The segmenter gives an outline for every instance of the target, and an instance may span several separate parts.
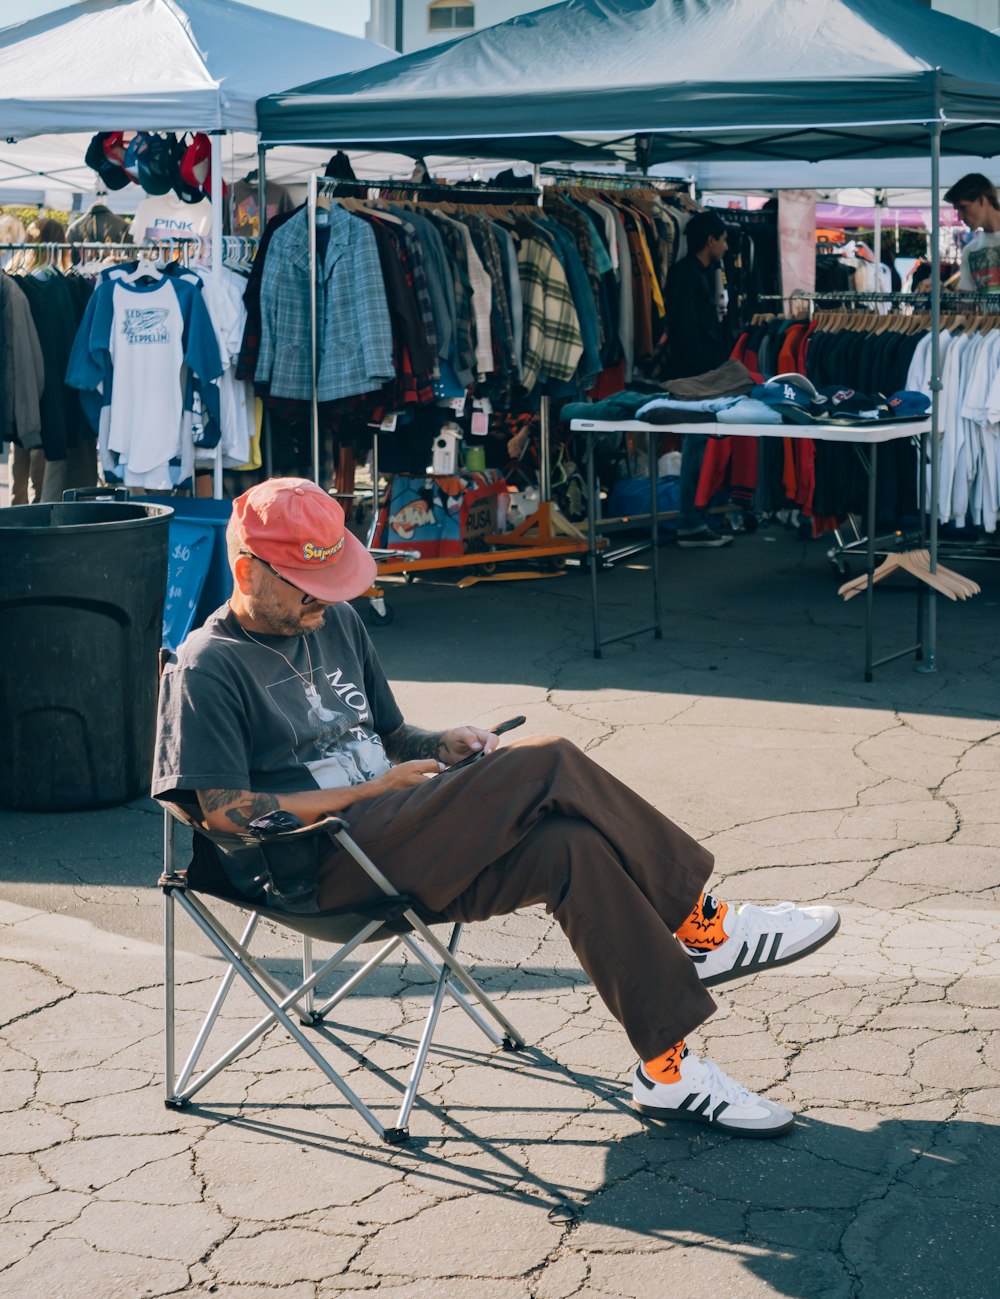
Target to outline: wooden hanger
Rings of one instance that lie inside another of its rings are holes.
[[[929,551],[923,548],[890,554],[872,574],[873,584],[894,572],[906,572],[953,600],[964,599],[981,592],[979,585],[948,568],[938,565],[935,571],[931,572]],[[847,600],[867,589],[868,575],[863,574],[841,585],[837,593]]]

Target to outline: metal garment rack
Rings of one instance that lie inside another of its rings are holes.
[[[319,271],[317,217],[320,197],[363,197],[432,203],[457,203],[468,207],[477,205],[539,207],[542,192],[536,188],[502,188],[485,185],[442,184],[394,180],[346,180],[312,175],[309,179],[307,213],[310,272],[311,364],[312,389],[311,416],[313,477],[318,483],[320,460],[318,383],[319,367],[318,326],[318,293]],[[540,498],[537,511],[509,533],[489,536],[485,540],[499,549],[445,558],[415,558],[402,551],[375,551],[379,577],[426,570],[542,559],[550,560],[586,551],[587,542],[582,533],[560,515],[551,498],[550,399],[543,395],[540,402]],[[376,434],[373,450],[374,519],[377,523],[379,477]]]
[[[848,306],[855,304],[862,307],[866,304],[913,307],[915,311],[926,312],[931,308],[931,290],[929,286],[915,291],[839,290],[811,292],[799,290],[790,295],[758,295],[757,302],[770,302],[811,307],[815,305]],[[998,306],[996,294],[962,291],[942,290],[940,294],[940,305],[948,310],[975,309]]]
[[[26,268],[16,267],[13,271],[53,268],[65,274],[75,273],[82,278],[91,278],[83,267],[96,267],[111,256],[112,264],[149,259],[175,261],[186,267],[191,267],[191,254],[203,255],[209,242],[204,236],[141,243],[82,241],[0,243],[0,253],[15,252],[42,254],[48,259],[39,265]],[[243,259],[254,252],[259,241],[238,236],[223,236],[223,264],[229,252],[238,252]],[[213,498],[222,498],[222,456],[221,442],[215,453],[213,467]],[[64,269],[55,259],[67,253],[94,254],[83,261]],[[3,266],[0,271],[18,278],[9,267]]]
[[[853,305],[863,307],[869,303],[911,307],[913,314],[930,312],[930,290],[915,293],[893,292],[835,291],[811,294],[796,293],[789,297],[765,296],[758,300],[794,304],[801,303],[849,307]],[[937,553],[945,558],[981,562],[1000,562],[1000,536],[994,541],[975,542],[938,536]],[[971,291],[941,291],[940,308],[948,313],[979,312],[992,316],[1000,314],[1000,302],[997,294]],[[866,539],[860,536],[860,530],[854,525],[856,536],[852,541],[844,542],[836,529],[837,546],[830,553],[835,564],[838,557],[857,553],[866,547]],[[934,456],[928,457],[926,439],[920,445],[920,517],[926,518],[926,474],[922,469]],[[881,538],[877,540],[877,553],[886,555],[889,551]],[[872,324],[886,317],[872,314]],[[931,528],[936,535],[940,524],[938,520]],[[845,318],[852,313],[844,311]]]
[[[877,488],[877,448],[880,443],[918,436],[925,439],[929,430],[928,420],[910,423],[903,421],[836,426],[818,424],[777,426],[738,424],[721,426],[715,436],[804,438],[853,444],[867,475],[867,516],[868,536],[866,542],[867,573],[865,631],[865,682],[871,682],[873,669],[912,653],[919,660],[924,659],[925,645],[922,628],[926,594],[921,584],[917,590],[917,640],[915,644],[875,660],[873,656],[873,638],[876,494]],[[588,454],[590,495],[588,501],[594,658],[601,658],[604,645],[651,630],[657,639],[662,638],[658,585],[656,487],[655,458],[652,453],[652,437],[663,433],[704,435],[711,425],[699,424],[651,425],[639,420],[607,421],[573,419],[570,426],[573,433],[583,433],[591,444],[596,435],[608,432],[644,432],[648,436],[651,493],[650,538],[653,554],[652,575],[654,620],[651,625],[609,638],[601,638],[596,574],[597,566],[594,546],[596,513],[592,484],[592,454]]]

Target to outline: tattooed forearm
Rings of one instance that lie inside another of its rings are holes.
[[[245,830],[254,819],[279,808],[280,805],[276,795],[236,789],[232,790],[213,789],[198,791],[198,797],[203,812],[207,818],[213,812],[224,811],[228,821],[232,823],[234,829]]]
[[[398,763],[415,759],[441,759],[442,732],[431,732],[405,723],[383,740],[386,752],[393,762]]]

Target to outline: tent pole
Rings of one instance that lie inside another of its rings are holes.
[[[941,124],[937,119],[931,126],[931,376],[930,384],[931,402],[929,520],[929,566],[932,573],[937,569],[938,535],[938,503],[940,460],[939,430],[941,379],[940,323],[941,315],[940,246],[940,170]],[[920,666],[920,671],[931,672],[936,670],[937,601],[935,592],[931,590],[928,597],[924,661]],[[921,472],[926,472],[922,463]]]
[[[258,237],[262,237],[267,223],[266,188],[266,146],[259,143],[258,150]]]
[[[309,177],[307,208],[310,278],[310,303],[312,399],[311,406],[312,478],[318,485],[320,481],[320,460],[318,398],[318,362],[317,289],[318,269],[317,246],[317,219],[318,177],[313,171]]]
[[[211,161],[211,193],[212,221],[211,225],[212,243],[211,270],[214,279],[220,281],[223,261],[222,248],[223,220],[223,185],[222,132],[214,131],[210,133]]]
[[[267,147],[259,142],[258,149],[258,237],[262,238],[266,227],[266,163]],[[273,476],[273,457],[271,441],[269,412],[266,407],[262,409],[261,428],[261,448],[262,462],[265,478],[269,479]]]
[[[211,166],[211,275],[217,286],[222,282],[223,253],[223,178],[222,131],[210,132]],[[222,441],[215,448],[213,479],[213,497],[220,500],[223,495]]]

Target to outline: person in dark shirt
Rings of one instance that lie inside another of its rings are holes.
[[[363,624],[349,602],[364,594],[376,577],[376,561],[346,526],[342,508],[322,487],[308,480],[281,477],[259,484],[234,500],[226,544],[234,581],[232,599],[186,639],[163,671],[152,793],[198,806],[205,829],[243,837],[258,818],[280,810],[308,825],[334,813],[399,891],[453,922],[481,920],[544,903],[639,1056],[632,1082],[633,1106],[655,1122],[700,1123],[719,1133],[759,1139],[781,1136],[795,1121],[787,1108],[750,1091],[686,1047],[683,1038],[714,1011],[708,987],[800,959],[833,938],[841,919],[831,906],[733,906],[703,891],[714,861],[707,849],[567,740],[534,736],[498,749],[498,732],[470,725],[428,730],[406,723]],[[334,840],[328,840],[310,876],[295,880],[295,910],[327,911],[373,900],[373,885]],[[227,855],[219,862],[237,892],[281,911],[288,882],[246,870],[246,857]]]
[[[686,226],[687,254],[670,271],[667,283],[666,311],[671,378],[679,378],[702,374],[720,365],[728,358],[730,347],[720,315],[716,291],[717,270],[727,250],[727,227],[717,212],[707,210],[694,214]],[[678,545],[682,547],[721,547],[733,541],[731,536],[718,534],[709,527],[703,514],[695,508],[695,499],[707,438],[703,435],[687,435],[683,437],[679,497]]]

